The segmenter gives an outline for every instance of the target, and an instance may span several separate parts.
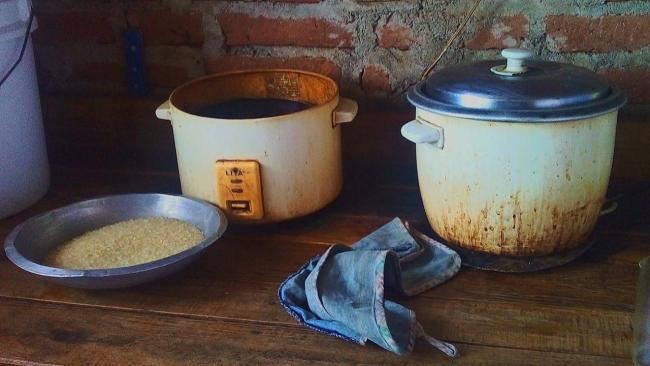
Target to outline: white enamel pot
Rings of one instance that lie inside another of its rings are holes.
[[[625,97],[590,71],[573,66],[539,61],[526,65],[518,59],[516,67],[523,68],[523,72],[508,75],[511,59],[506,67],[502,61],[487,61],[468,66],[443,70],[409,92],[409,100],[417,107],[416,119],[403,126],[401,135],[416,144],[417,168],[420,189],[427,217],[433,229],[444,239],[465,249],[497,255],[520,256],[540,256],[567,251],[584,243],[591,233],[601,212],[611,172],[618,109],[625,103]],[[523,50],[506,50],[505,56],[518,58],[519,53],[528,56]],[[572,85],[562,84],[568,80]]]
[[[356,101],[339,97],[337,84],[331,79],[318,74],[294,70],[254,70],[211,75],[192,81],[176,89],[156,111],[158,117],[172,122],[182,189],[183,194],[212,202],[225,211],[230,220],[237,222],[274,222],[301,217],[321,209],[336,198],[342,187],[342,170],[340,124],[352,121],[358,111]],[[308,103],[311,107],[297,112],[273,117],[249,119],[225,119],[202,117],[191,113],[201,106],[239,98],[263,98],[286,99]]]

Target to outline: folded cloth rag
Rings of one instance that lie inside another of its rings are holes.
[[[413,311],[387,298],[398,296],[413,296],[448,280],[458,272],[461,262],[459,255],[442,244],[406,226],[398,217],[356,243],[351,248],[340,244],[333,245],[322,254],[310,260],[281,284],[278,293],[279,298],[285,309],[303,325],[321,332],[363,345],[369,340],[385,349],[401,355],[411,352],[417,338],[421,338],[451,357],[456,357],[458,353],[453,345],[438,340],[426,334],[416,319]]]

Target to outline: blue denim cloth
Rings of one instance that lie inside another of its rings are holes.
[[[321,255],[310,260],[281,284],[278,295],[282,304],[301,324],[318,331],[363,345],[369,340],[383,348],[398,354],[405,354],[412,351],[416,338],[421,338],[454,358],[457,354],[454,346],[428,336],[416,320],[414,312],[388,298],[396,296],[412,296],[429,289],[453,277],[460,268],[460,258],[456,252],[412,229],[407,228],[399,218],[396,218],[350,247],[338,244],[332,246]]]

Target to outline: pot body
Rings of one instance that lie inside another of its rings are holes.
[[[592,231],[601,211],[609,180],[613,156],[617,111],[589,118],[558,123],[522,123],[481,121],[442,115],[418,109],[417,122],[433,129],[440,138],[436,143],[418,143],[416,148],[419,185],[427,217],[434,230],[445,240],[471,250],[500,255],[521,256],[541,256],[563,251],[576,247],[585,241]]]
[[[334,87],[333,95],[323,102],[302,111],[276,117],[247,119],[224,119],[201,117],[188,112],[181,97],[176,101],[173,94],[168,103],[157,110],[158,117],[171,119],[183,194],[213,202],[224,210],[230,219],[237,222],[275,222],[300,217],[314,212],[332,202],[342,190],[341,132],[338,123],[350,121],[356,113],[356,102],[338,97],[338,91]],[[220,176],[218,165],[222,161],[231,162],[237,166],[238,162],[254,162],[258,167],[259,181],[243,188],[243,198],[238,199],[236,191],[229,183],[230,176]],[[259,215],[243,215],[228,204],[231,198],[241,200],[260,200],[259,207],[254,208]],[[246,73],[236,73],[211,76],[215,88],[226,87],[220,85],[231,83],[231,74],[237,77]],[[254,92],[249,95],[246,90],[240,90],[232,93],[241,97],[261,97]],[[300,75],[320,77],[306,73],[296,72]],[[255,71],[255,75],[263,75],[264,71]],[[269,71],[274,74],[283,71]]]

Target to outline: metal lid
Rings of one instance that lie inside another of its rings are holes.
[[[529,51],[521,49],[506,49],[501,54],[508,60],[494,60],[478,62],[474,64],[447,68],[435,73],[426,80],[409,90],[408,99],[414,105],[425,110],[441,114],[482,120],[522,122],[552,122],[586,118],[606,113],[617,109],[624,105],[627,99],[621,91],[610,86],[604,78],[587,69],[567,64],[545,61],[527,60],[532,55]]]

